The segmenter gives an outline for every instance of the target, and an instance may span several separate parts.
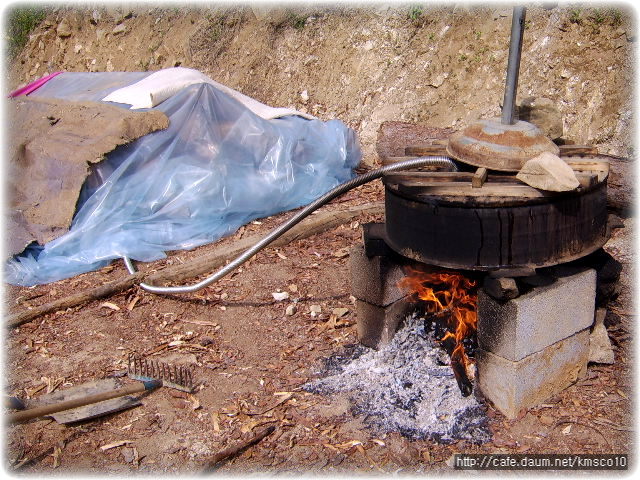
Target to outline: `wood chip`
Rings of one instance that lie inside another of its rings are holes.
[[[41,382],[42,380],[45,384],[47,389],[46,392],[47,394],[51,393],[57,389],[58,387],[64,383],[64,378],[60,378],[54,379],[47,377],[41,377]]]
[[[620,389],[616,389],[616,391],[619,395],[625,399],[627,399],[628,401],[628,396],[621,390]]]
[[[104,302],[99,305],[101,307],[108,308],[115,311],[119,311],[121,309],[117,305],[111,302]]]
[[[182,322],[187,323],[203,326],[208,326],[215,327],[219,326],[218,323],[201,320],[197,320],[177,319]]]
[[[221,430],[220,425],[220,416],[218,412],[212,412],[211,414],[213,426],[213,428],[215,432],[219,432]]]
[[[53,451],[52,455],[53,459],[53,463],[52,468],[56,468],[59,466],[60,462],[60,457],[62,453],[62,449],[60,447],[56,446]]]
[[[195,411],[196,410],[202,407],[199,399],[195,395],[189,394],[188,395],[188,399],[191,403],[192,405],[191,409]]]
[[[133,309],[140,299],[140,298],[137,294],[130,303],[127,305],[127,309],[128,311],[132,311]]]
[[[101,445],[100,450],[104,451],[134,443],[130,440],[121,440],[119,441],[113,442],[102,446]]]

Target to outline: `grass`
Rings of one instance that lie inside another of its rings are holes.
[[[408,17],[410,20],[415,22],[419,20],[422,14],[423,8],[421,5],[414,5],[409,8],[408,13]]]
[[[580,25],[582,23],[581,16],[581,10],[579,9],[572,9],[569,14],[569,22]]]
[[[578,8],[574,8],[569,11],[568,21],[571,23],[582,26],[589,26],[593,28],[594,33],[600,33],[600,26],[609,25],[615,27],[620,26],[622,22],[622,14],[618,9],[612,8],[595,8],[584,11]]]
[[[22,49],[26,44],[31,33],[40,23],[46,16],[46,9],[42,7],[20,5],[20,4],[5,11],[4,25],[5,35],[5,46],[8,58],[12,60]]]

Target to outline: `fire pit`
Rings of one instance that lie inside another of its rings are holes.
[[[361,343],[375,348],[388,344],[404,319],[418,307],[441,324],[437,341],[447,351],[462,396],[469,396],[473,388],[474,371],[471,356],[475,356],[477,375],[475,382],[484,396],[509,418],[539,403],[573,383],[586,372],[589,349],[589,330],[594,321],[596,290],[596,270],[586,260],[609,239],[607,204],[608,163],[591,147],[557,145],[544,137],[538,127],[515,119],[515,102],[525,9],[517,6],[514,10],[502,119],[479,120],[459,132],[447,132],[426,145],[405,145],[404,157],[383,157],[383,164],[418,156],[441,155],[457,160],[458,171],[407,171],[387,173],[384,178],[386,223],[364,225],[364,245],[351,251],[352,284],[358,315],[358,332]],[[526,163],[542,155],[576,176],[579,186],[569,191],[555,192],[538,189],[520,181],[516,174]],[[468,339],[477,333],[477,347]]]
[[[560,147],[561,156],[574,170],[581,185],[572,192],[554,193],[535,189],[521,182],[511,173],[477,170],[452,172],[430,171],[392,173],[384,176],[386,223],[364,225],[363,246],[354,248],[351,255],[353,293],[357,300],[359,339],[366,346],[377,347],[388,344],[406,316],[417,309],[441,324],[437,339],[450,356],[450,362],[462,395],[470,395],[474,380],[484,396],[508,417],[515,417],[521,409],[531,407],[570,385],[586,372],[589,344],[589,330],[594,320],[596,289],[596,270],[588,263],[592,253],[600,250],[609,238],[606,203],[609,166],[591,147]],[[444,154],[442,141],[429,146],[407,146],[406,153]],[[477,347],[470,337],[477,335]]]

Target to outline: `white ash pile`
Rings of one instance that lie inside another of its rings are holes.
[[[450,365],[442,363],[442,351],[430,333],[425,332],[424,320],[413,316],[406,319],[404,327],[396,333],[390,344],[376,351],[362,346],[354,347],[348,354],[329,359],[320,379],[307,383],[302,387],[307,391],[324,395],[346,391],[353,405],[352,414],[365,416],[365,424],[377,431],[385,433],[396,431],[413,440],[430,439],[443,443],[465,440],[475,443],[483,443],[491,440],[485,409],[473,395],[463,398]]]

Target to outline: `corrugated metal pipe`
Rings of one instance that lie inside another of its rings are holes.
[[[205,287],[229,274],[313,212],[339,196],[352,189],[379,178],[387,173],[429,166],[439,167],[449,171],[458,171],[456,163],[446,156],[427,156],[399,162],[370,171],[349,181],[339,185],[306,206],[283,224],[273,230],[262,239],[228,264],[210,276],[199,282],[192,285],[161,287],[140,282],[140,287],[147,291],[158,294],[193,293]],[[130,274],[137,273],[132,262],[128,257],[123,257],[126,267]]]

